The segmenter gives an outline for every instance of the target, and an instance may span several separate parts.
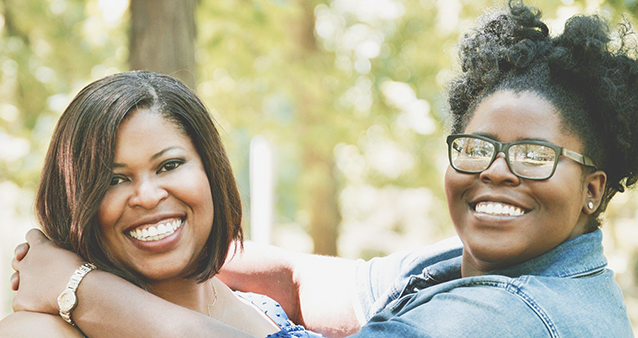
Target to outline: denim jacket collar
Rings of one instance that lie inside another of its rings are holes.
[[[607,261],[603,253],[601,229],[597,229],[596,231],[578,236],[559,245],[553,249],[535,258],[513,266],[493,271],[490,275],[501,275],[514,278],[524,275],[531,275],[553,277],[574,277],[588,274],[598,271],[607,266]],[[462,257],[458,256],[429,266],[423,270],[423,277],[430,282],[429,285],[435,284],[461,278],[461,267]]]
[[[368,311],[371,316],[367,325],[363,326],[358,337],[417,336],[485,337],[502,336],[559,337],[632,337],[632,330],[620,288],[613,278],[613,272],[605,268],[607,261],[603,255],[601,230],[597,230],[564,242],[553,249],[531,260],[484,275],[461,278],[460,271],[462,257],[458,245],[447,250],[451,255],[444,255],[438,252],[434,255],[422,255],[423,259],[413,260],[409,269],[404,270],[410,274],[400,276],[392,287],[375,299]],[[434,256],[442,258],[434,262],[429,259]],[[399,295],[394,291],[403,290]]]
[[[523,275],[531,275],[553,277],[574,277],[591,273],[606,267],[607,261],[603,253],[602,240],[602,231],[598,229],[593,232],[581,235],[567,241],[559,245],[553,249],[537,257],[514,266],[492,272],[495,274],[511,277],[517,277]]]

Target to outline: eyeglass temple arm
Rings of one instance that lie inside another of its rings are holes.
[[[576,152],[563,148],[562,150],[562,154],[567,157],[579,163],[596,168],[596,166],[593,161],[589,158]]]

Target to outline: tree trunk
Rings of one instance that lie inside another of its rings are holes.
[[[303,149],[303,173],[301,188],[305,197],[304,207],[310,214],[310,228],[309,232],[314,244],[314,253],[328,255],[338,255],[337,240],[341,218],[338,203],[338,184],[334,174],[335,165],[333,155],[334,141],[328,136],[322,140],[307,138],[307,135],[314,134],[326,135],[322,133],[310,132],[324,129],[322,111],[315,108],[322,105],[317,96],[311,94],[311,89],[304,83],[298,83],[296,95],[297,107],[300,111],[300,126]],[[320,54],[314,34],[315,19],[314,14],[314,2],[306,0],[298,0],[302,11],[291,32],[297,47],[296,56],[307,62],[321,62]],[[311,81],[314,79],[307,78],[303,81]]]
[[[340,219],[340,214],[337,199],[338,190],[334,174],[334,162],[328,154],[328,157],[317,154],[311,149],[304,150],[304,170],[308,179],[303,180],[305,184],[303,186],[305,193],[310,196],[306,200],[310,203],[305,207],[309,209],[310,219],[310,234],[313,240],[314,246],[314,253],[334,256],[338,254],[337,242]]]
[[[194,89],[196,84],[194,51],[196,31],[195,18],[195,10],[198,0],[131,0],[130,7],[131,15],[129,67],[133,70],[148,70],[171,75],[181,80]]]

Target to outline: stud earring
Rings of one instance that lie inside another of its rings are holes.
[[[594,209],[594,205],[592,201],[588,201],[590,202],[587,202],[587,207],[590,209]]]

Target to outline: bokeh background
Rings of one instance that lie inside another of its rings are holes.
[[[244,198],[245,212],[244,224],[248,237],[296,250],[363,259],[429,244],[455,234],[448,217],[442,183],[447,161],[445,153],[446,116],[445,83],[457,72],[455,44],[461,34],[476,25],[476,18],[490,8],[503,5],[505,1],[477,0],[151,0],[0,0],[0,318],[10,313],[13,294],[9,287],[13,250],[29,228],[39,226],[33,215],[33,198],[45,152],[56,121],[73,96],[87,83],[110,74],[131,69],[155,69],[177,76],[198,92],[219,124]],[[624,293],[634,326],[638,328],[638,193],[631,191],[618,195],[609,207],[604,228],[606,253]],[[634,22],[638,12],[638,0],[538,0],[527,2],[541,8],[553,34],[561,31],[566,19],[576,13],[598,13],[614,22]]]

